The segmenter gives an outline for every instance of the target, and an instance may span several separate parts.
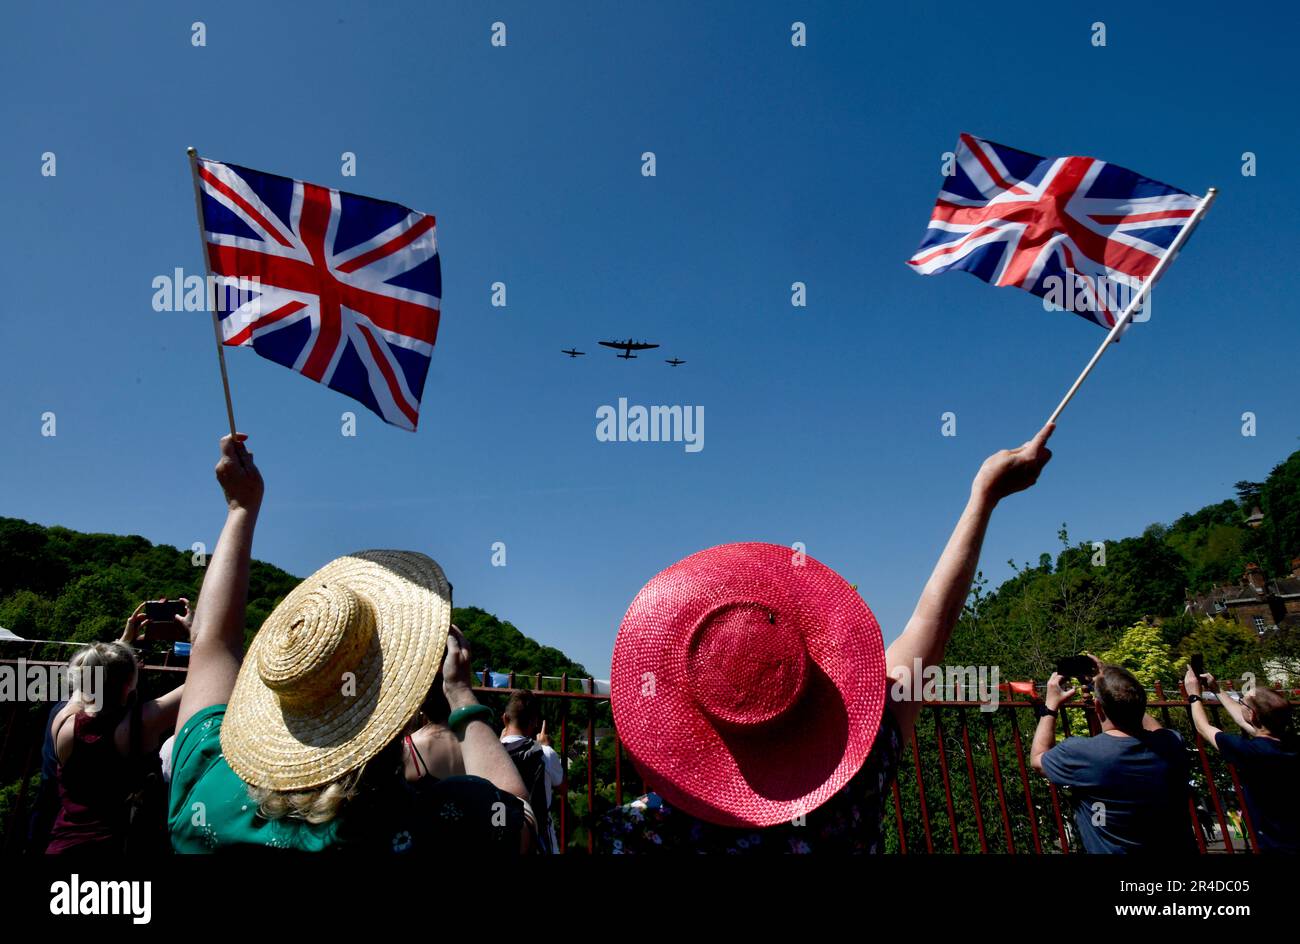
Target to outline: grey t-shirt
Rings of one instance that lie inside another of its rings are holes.
[[[1075,819],[1078,834],[1087,853],[1196,852],[1191,814],[1189,810],[1189,771],[1186,744],[1178,733],[1165,728],[1130,737],[1102,733],[1092,737],[1069,737],[1042,756],[1043,772],[1056,785],[1069,788],[1076,806]]]

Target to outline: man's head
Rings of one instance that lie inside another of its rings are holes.
[[[1289,733],[1292,714],[1292,706],[1282,694],[1269,688],[1255,688],[1251,693],[1244,696],[1242,702],[1246,709],[1245,720],[1258,730],[1273,737],[1281,738]]]
[[[541,728],[542,722],[540,706],[535,696],[529,692],[515,692],[510,696],[503,715],[503,721],[508,732],[521,734],[527,737],[536,737]]]
[[[1134,675],[1121,667],[1113,665],[1103,665],[1094,682],[1094,696],[1103,720],[1108,720],[1117,728],[1123,731],[1134,731],[1141,728],[1147,704],[1147,694],[1142,685]]]

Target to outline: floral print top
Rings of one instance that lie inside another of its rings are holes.
[[[763,828],[734,828],[709,823],[675,808],[653,791],[609,812],[597,825],[598,851],[616,854],[660,853],[789,854],[825,853],[854,854],[881,852],[882,819],[886,794],[895,778],[902,749],[901,734],[891,712],[886,709],[872,749],[859,772],[824,804],[806,815],[804,824],[785,823]]]

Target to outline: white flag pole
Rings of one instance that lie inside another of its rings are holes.
[[[212,288],[213,282],[204,231],[200,181],[197,164],[198,158],[195,148],[190,147],[186,149],[191,168],[198,225],[206,276],[205,283],[205,299],[211,314],[231,437],[236,436],[236,426],[234,416],[220,327]]]
[[[1111,344],[1115,340],[1149,293],[1154,284],[1177,255],[1180,249],[1214,200],[1217,195],[1217,188],[1210,187],[1192,215],[1176,237],[1163,258],[1159,261],[1149,277],[1142,284],[1104,340],[1046,422],[1054,423]]]

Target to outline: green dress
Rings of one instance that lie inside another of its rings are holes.
[[[267,819],[260,816],[245,784],[228,765],[221,751],[220,732],[226,705],[214,705],[196,712],[177,735],[173,748],[173,773],[170,787],[169,824],[173,848],[182,854],[258,848],[313,852],[337,850],[400,853],[431,853],[453,848],[508,855],[519,853],[523,831],[533,829],[525,802],[478,777],[457,777],[409,784],[399,777],[347,801],[334,821],[317,825],[293,818]]]

